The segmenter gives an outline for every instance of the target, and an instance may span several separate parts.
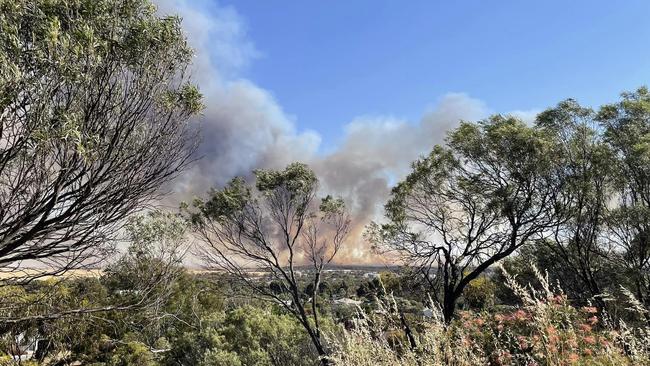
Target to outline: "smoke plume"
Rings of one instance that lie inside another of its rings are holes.
[[[293,161],[305,162],[313,168],[320,179],[323,193],[342,196],[350,208],[353,219],[353,229],[345,250],[339,257],[343,263],[377,263],[382,259],[373,255],[362,238],[363,227],[370,221],[381,218],[383,205],[388,198],[391,187],[408,173],[411,162],[444,140],[446,133],[462,120],[476,120],[486,117],[490,111],[482,102],[460,93],[446,94],[418,122],[379,116],[364,116],[356,118],[345,126],[343,139],[331,153],[318,153],[320,138],[317,132],[297,132],[295,121],[287,115],[269,92],[239,76],[240,72],[260,54],[247,36],[245,24],[234,9],[210,3],[190,6],[185,0],[158,0],[159,10],[162,14],[178,14],[184,19],[183,23],[189,41],[197,53],[192,71],[204,95],[205,111],[200,119],[202,140],[198,153],[200,159],[190,170],[176,180],[171,198],[175,202],[203,195],[210,187],[220,187],[236,175],[248,175],[255,168],[281,168]],[[530,119],[529,112],[516,113]]]

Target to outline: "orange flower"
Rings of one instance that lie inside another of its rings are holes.
[[[568,339],[567,342],[568,346],[572,348],[577,348],[578,346],[578,344],[576,340],[572,338],[570,339]]]
[[[580,358],[578,354],[574,353],[571,353],[567,358],[570,363],[574,363],[578,362]]]
[[[585,355],[590,356],[594,355],[593,354],[593,351],[590,349],[585,349],[584,351]]]
[[[556,334],[557,332],[556,328],[553,326],[551,325],[546,328],[546,332],[549,334]]]
[[[484,320],[481,318],[476,318],[475,321],[474,321],[476,325],[480,327],[480,326],[484,325]]]
[[[590,332],[592,329],[593,328],[589,325],[587,324],[582,324],[581,323],[580,328],[583,332]]]
[[[521,309],[518,309],[514,314],[515,319],[518,320],[525,320],[529,317],[528,316],[527,312]]]
[[[587,313],[588,313],[592,314],[597,313],[597,308],[592,306],[586,306],[581,309]]]
[[[587,336],[583,338],[584,342],[588,344],[593,345],[596,343],[596,339],[592,336]]]

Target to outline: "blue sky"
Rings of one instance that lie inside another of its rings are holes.
[[[462,92],[483,101],[495,112],[542,109],[568,97],[573,97],[585,104],[596,105],[614,100],[620,92],[647,83],[650,75],[650,49],[646,46],[650,37],[650,1],[367,1],[281,1],[238,0],[220,1],[219,5],[233,7],[245,25],[248,37],[254,44],[258,54],[241,73],[245,77],[271,93],[287,114],[293,116],[299,130],[316,130],[321,136],[326,147],[342,137],[342,126],[358,116],[367,115],[393,116],[415,121],[446,92]]]

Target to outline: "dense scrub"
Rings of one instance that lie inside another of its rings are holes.
[[[326,282],[322,303],[316,309],[321,313],[325,337],[333,362],[338,365],[639,365],[650,363],[650,331],[643,317],[645,311],[630,293],[621,293],[621,299],[610,298],[609,303],[619,307],[616,317],[590,304],[580,305],[533,267],[531,273],[534,285],[523,285],[516,277],[527,278],[527,273],[495,272],[476,281],[477,289],[489,289],[462,299],[458,317],[449,324],[445,322],[440,308],[410,283],[410,278],[391,272],[383,272],[375,278],[368,279],[365,272],[340,274],[333,282]],[[11,365],[18,359],[17,347],[26,339],[39,343],[41,350],[21,364],[58,365],[73,364],[112,365],[314,365],[318,363],[317,355],[308,336],[300,324],[279,306],[256,300],[246,290],[230,287],[230,280],[222,275],[184,273],[177,278],[169,295],[158,309],[145,311],[138,309],[23,322],[4,328],[0,349],[4,354],[2,364]],[[108,274],[98,278],[88,277],[36,283],[29,289],[14,290],[11,296],[28,304],[47,294],[52,307],[60,308],[121,302],[124,295]],[[359,303],[341,305],[339,300],[345,293],[333,290],[343,283],[354,290],[347,293]],[[309,295],[308,283],[302,283],[304,297]],[[507,266],[516,271],[513,260]],[[267,282],[263,276],[256,281]]]

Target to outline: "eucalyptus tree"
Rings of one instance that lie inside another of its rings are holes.
[[[572,289],[573,294],[584,299],[589,298],[603,308],[605,304],[601,297],[608,288],[611,267],[608,259],[608,249],[604,238],[608,208],[613,196],[614,168],[615,164],[613,151],[604,141],[601,127],[592,109],[582,107],[573,100],[566,100],[538,115],[536,124],[554,137],[559,149],[554,157],[557,163],[564,182],[564,187],[561,193],[566,201],[565,219],[552,228],[551,234],[544,242],[554,254],[553,258],[559,261],[559,265],[572,274],[570,278],[575,279],[577,283],[573,283],[568,279],[561,279],[563,288]]]
[[[601,107],[597,117],[605,130],[605,139],[615,153],[615,164],[617,179],[617,189],[611,212],[608,218],[608,241],[617,251],[618,255],[613,257],[625,269],[633,287],[635,296],[646,308],[650,309],[650,92],[644,87],[632,92],[623,94],[620,102]]]
[[[252,289],[256,296],[275,302],[298,320],[308,334],[323,364],[330,364],[328,357],[329,350],[323,338],[317,304],[323,270],[335,257],[344,243],[350,228],[350,222],[343,200],[329,196],[317,201],[318,178],[305,164],[292,163],[283,170],[255,170],[256,185],[252,186],[242,178],[235,178],[220,190],[212,190],[206,200],[196,200],[191,219],[197,232],[206,244],[199,252],[207,267],[225,271],[234,279]],[[276,284],[275,288],[255,277],[251,271],[262,271]],[[310,284],[313,290],[307,297],[301,287],[302,281]]]
[[[5,271],[15,272],[21,268],[34,265],[57,273],[84,264],[106,252],[108,242],[126,217],[154,198],[162,184],[166,183],[189,163],[196,143],[195,131],[187,122],[202,109],[201,96],[196,87],[188,82],[187,69],[193,54],[181,30],[179,17],[160,17],[149,0],[2,0],[0,5],[0,267]]]
[[[431,286],[432,295],[439,296],[445,320],[449,322],[453,318],[457,303],[467,285],[500,260],[506,257],[528,242],[539,238],[559,221],[564,204],[558,192],[561,182],[554,162],[556,151],[553,139],[541,129],[528,126],[517,118],[497,115],[477,123],[464,122],[448,136],[446,146],[436,146],[429,155],[413,163],[411,173],[393,188],[391,198],[385,207],[387,223],[381,225],[374,223],[368,227],[368,236],[378,248],[398,253],[409,267],[418,269]]]

